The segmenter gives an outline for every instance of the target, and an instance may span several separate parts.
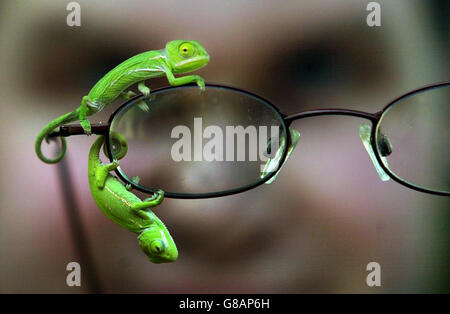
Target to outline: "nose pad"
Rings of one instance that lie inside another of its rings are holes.
[[[387,181],[391,178],[389,176],[383,169],[379,164],[375,154],[372,147],[370,139],[371,135],[371,131],[372,127],[367,124],[361,124],[359,128],[359,135],[364,146],[374,166],[377,173],[382,181]],[[384,164],[387,165],[387,162],[384,156],[388,156],[392,151],[392,147],[388,138],[384,134],[381,138],[380,147],[381,158],[382,158]]]
[[[276,169],[284,151],[286,144],[286,140],[282,139],[277,151],[274,155],[272,151],[271,152],[272,146],[272,138],[268,143],[266,151],[271,154],[274,158],[269,158],[264,166],[262,166],[262,172],[260,178],[264,178],[265,177]],[[289,128],[291,139],[291,143],[288,149],[286,157],[283,163],[275,175],[265,182],[267,184],[274,182],[277,176],[288,159],[293,150],[298,142],[300,137],[300,133],[296,130],[292,128]]]

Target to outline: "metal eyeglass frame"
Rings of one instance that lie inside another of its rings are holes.
[[[443,82],[425,86],[411,91],[396,98],[387,104],[382,110],[375,113],[371,113],[347,109],[323,109],[311,110],[288,115],[281,112],[277,107],[267,100],[260,96],[238,88],[214,84],[206,84],[206,88],[210,87],[226,89],[245,94],[257,99],[273,109],[278,116],[286,133],[287,139],[285,149],[276,170],[260,180],[242,187],[222,191],[207,193],[185,193],[165,192],[165,197],[169,198],[186,199],[193,199],[210,198],[231,195],[247,191],[261,185],[271,179],[280,170],[287,158],[289,148],[292,142],[289,127],[293,121],[310,117],[329,115],[338,115],[358,117],[368,120],[372,123],[370,138],[370,143],[377,161],[379,165],[389,177],[398,183],[414,190],[436,195],[450,196],[450,192],[440,191],[425,188],[411,183],[399,177],[386,166],[382,160],[382,153],[377,143],[379,134],[378,129],[384,113],[392,106],[399,101],[418,93],[432,89],[450,85],[450,82]],[[130,99],[123,104],[111,115],[107,124],[98,123],[91,125],[92,134],[105,136],[105,140],[110,161],[113,161],[109,136],[110,132],[110,128],[114,119],[127,107],[136,103],[145,97],[143,95],[139,95]],[[85,135],[84,131],[80,124],[72,124],[59,127],[59,131],[51,133],[48,137],[66,137],[74,135]],[[114,171],[120,179],[130,185],[135,189],[143,192],[153,194],[159,190],[145,187],[135,183],[123,173],[119,167]],[[166,87],[154,90],[152,94],[160,93],[167,90],[180,89],[193,86],[193,84],[173,87]]]

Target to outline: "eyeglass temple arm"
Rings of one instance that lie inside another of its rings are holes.
[[[373,164],[375,169],[379,176],[382,181],[387,181],[390,179],[389,175],[385,172],[379,163],[376,157],[371,141],[371,137],[372,127],[368,124],[360,124],[359,131],[360,138]],[[392,153],[392,147],[389,140],[385,135],[380,133],[380,139],[379,148],[380,152],[384,165],[387,165],[387,161],[385,157]]]
[[[84,130],[81,125],[82,124],[71,124],[69,125],[64,125],[60,127],[58,131],[53,132],[48,135],[48,138],[61,137],[66,137],[74,135],[84,135],[86,134]],[[108,132],[110,125],[108,124],[97,123],[93,123],[92,122],[91,127],[92,134],[103,135],[104,135]]]

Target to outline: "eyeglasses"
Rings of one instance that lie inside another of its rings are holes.
[[[327,115],[345,115],[366,119],[369,123],[361,124],[359,130],[360,137],[378,174],[383,181],[391,179],[409,188],[426,193],[449,196],[450,188],[448,147],[449,143],[449,81],[420,88],[398,97],[378,112],[374,113],[343,109],[320,109],[287,115],[280,112],[278,108],[262,97],[237,88],[208,84],[205,91],[200,93],[197,86],[190,85],[164,88],[153,91],[149,97],[138,96],[126,102],[112,114],[107,124],[92,124],[92,133],[106,136],[105,154],[112,162],[120,149],[117,134],[126,139],[128,150],[115,171],[119,178],[139,191],[153,193],[160,189],[165,190],[165,197],[187,199],[217,197],[239,193],[273,181],[299,141],[300,133],[291,127],[292,122],[311,117]],[[53,137],[85,134],[80,125],[65,125],[49,136]]]

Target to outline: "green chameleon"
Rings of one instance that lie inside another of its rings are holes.
[[[163,223],[149,208],[159,205],[163,200],[165,193],[161,190],[152,197],[142,201],[135,195],[129,191],[130,187],[124,185],[115,177],[108,172],[115,170],[119,165],[118,159],[121,159],[126,154],[128,147],[125,139],[120,133],[113,133],[112,136],[120,143],[119,147],[119,151],[113,154],[116,159],[110,164],[103,164],[99,157],[101,147],[104,143],[103,135],[96,139],[89,152],[88,173],[90,189],[97,206],[102,210],[105,215],[116,223],[128,230],[139,234],[138,239],[140,247],[150,260],[154,263],[175,262],[178,256],[177,248],[169,232]]]
[[[179,77],[175,77],[174,74],[186,73],[200,68],[204,66],[208,63],[210,58],[206,50],[197,41],[175,40],[167,43],[165,49],[149,51],[139,54],[128,59],[117,66],[100,79],[90,91],[87,95],[82,98],[81,105],[75,110],[59,117],[46,125],[38,135],[35,144],[35,150],[38,157],[43,161],[47,163],[57,163],[62,159],[66,151],[66,143],[64,138],[61,138],[62,143],[62,147],[60,155],[53,159],[48,158],[44,156],[41,150],[41,145],[44,139],[55,129],[64,124],[79,120],[86,134],[91,134],[91,127],[87,117],[101,110],[121,96],[127,99],[134,95],[133,91],[124,92],[127,88],[138,82],[138,90],[147,97],[150,93],[150,89],[145,84],[145,80],[165,75],[172,86],[177,86],[195,82],[203,91],[205,87],[204,79],[197,75],[191,75]]]

